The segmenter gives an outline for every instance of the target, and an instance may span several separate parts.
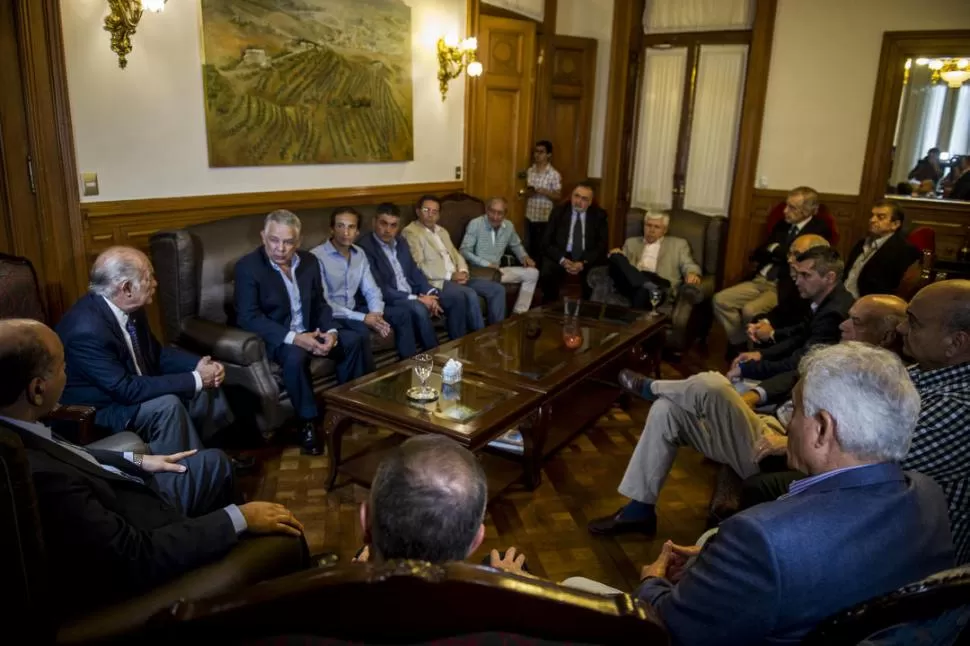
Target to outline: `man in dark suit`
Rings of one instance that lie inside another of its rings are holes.
[[[588,180],[578,184],[572,193],[570,203],[559,206],[551,214],[545,230],[542,245],[543,256],[539,282],[542,292],[542,303],[547,304],[558,300],[561,283],[567,274],[580,276],[582,298],[588,300],[593,292],[586,279],[589,269],[606,262],[609,235],[606,211],[592,204],[594,191]]]
[[[788,462],[809,476],[794,483],[784,499],[754,507],[725,520],[706,548],[682,547],[666,542],[657,561],[643,569],[637,596],[654,608],[676,644],[742,644],[797,643],[820,621],[839,611],[954,565],[954,551],[947,515],[947,503],[939,486],[923,474],[902,471],[896,463],[906,455],[920,408],[920,399],[900,359],[888,351],[852,341],[813,351],[800,362],[800,381],[794,392],[794,414],[789,426]],[[690,556],[698,556],[694,565],[684,567]]]
[[[0,323],[0,426],[16,434],[25,446],[32,475],[50,570],[56,574],[56,584],[48,588],[55,598],[50,610],[75,612],[145,592],[195,568],[214,561],[226,554],[244,534],[288,534],[300,538],[303,527],[283,505],[256,501],[238,506],[232,504],[232,470],[227,456],[219,450],[188,451],[169,455],[145,455],[86,449],[62,440],[38,421],[56,407],[66,382],[64,349],[55,333],[38,321],[12,319]],[[301,538],[298,549],[306,550]]]
[[[365,370],[362,340],[357,332],[345,329],[338,330],[324,296],[318,260],[312,253],[299,250],[301,223],[297,215],[285,210],[277,210],[267,215],[261,236],[264,245],[240,259],[235,266],[235,302],[238,326],[259,336],[265,341],[268,356],[281,366],[283,382],[300,422],[300,431],[304,454],[318,455],[322,453],[316,434],[315,424],[319,414],[309,369],[312,357],[326,357],[336,362],[337,383],[344,383],[363,375]]]
[[[62,403],[93,406],[97,409],[96,423],[114,432],[131,430],[140,435],[157,455],[202,448],[199,431],[206,440],[232,422],[232,414],[220,387],[225,377],[224,367],[209,357],[200,357],[182,350],[160,344],[150,330],[143,308],[152,301],[156,285],[150,260],[141,252],[130,247],[111,247],[97,257],[90,275],[90,293],[79,299],[63,317],[56,328],[66,351],[68,377]]]
[[[772,309],[778,304],[777,281],[780,273],[787,269],[786,259],[790,245],[798,236],[806,234],[818,234],[831,243],[832,232],[828,224],[816,216],[819,204],[817,191],[808,187],[797,187],[790,192],[786,200],[784,218],[775,225],[766,242],[752,253],[750,260],[757,264],[756,272],[751,279],[720,291],[712,297],[715,316],[724,328],[728,337],[730,355],[737,351],[746,343],[746,324],[759,315]]]
[[[375,279],[381,290],[386,305],[403,305],[409,308],[416,339],[426,351],[438,345],[432,321],[433,316],[445,315],[448,334],[453,341],[467,334],[465,301],[460,292],[443,292],[433,287],[413,259],[407,242],[400,237],[400,211],[395,204],[383,203],[378,206],[373,233],[361,237],[356,244],[365,251]]]
[[[856,297],[872,294],[895,294],[903,275],[912,264],[920,259],[921,253],[917,248],[907,243],[901,229],[904,219],[904,213],[896,202],[888,200],[880,200],[873,206],[869,223],[869,233],[867,237],[857,242],[849,253],[843,278],[846,289]]]
[[[959,162],[958,171],[959,173],[948,196],[948,199],[970,201],[970,154],[961,156]]]

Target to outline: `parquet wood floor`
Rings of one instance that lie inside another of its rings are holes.
[[[626,501],[616,490],[642,429],[649,405],[638,400],[625,411],[617,405],[545,463],[542,484],[533,493],[513,486],[490,503],[486,518],[486,539],[471,561],[481,560],[493,547],[502,550],[512,545],[526,554],[531,572],[555,580],[581,575],[630,591],[637,585],[641,566],[653,561],[665,539],[690,545],[703,531],[717,467],[691,449],[681,449],[658,503],[659,529],[655,540],[634,534],[616,538],[593,537],[586,531],[587,520],[613,512]],[[259,473],[241,480],[245,498],[275,501],[288,506],[304,524],[311,552],[335,551],[343,561],[350,560],[362,543],[358,504],[366,498],[367,489],[348,483],[329,493],[323,488],[328,472],[327,457],[302,456],[297,447],[267,447],[254,453],[260,460]],[[663,377],[674,378],[720,367],[713,349],[708,353],[695,349],[676,366],[663,363]],[[352,451],[383,436],[387,432],[363,427],[347,434],[346,450]]]

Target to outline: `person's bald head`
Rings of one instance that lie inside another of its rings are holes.
[[[156,285],[150,260],[143,252],[131,247],[115,246],[105,250],[97,257],[90,273],[89,290],[107,299],[127,313],[136,311],[151,301]]]
[[[34,421],[49,413],[57,404],[66,382],[63,347],[56,333],[41,322],[27,319],[0,320],[0,374],[4,375],[0,382],[0,414],[17,419]]]
[[[904,351],[919,363],[920,369],[931,370],[960,364],[970,361],[970,280],[948,280],[931,284],[920,290],[912,299],[907,309],[907,319],[897,328],[904,339]]]
[[[797,255],[805,252],[812,248],[819,247],[825,247],[830,246],[828,241],[820,235],[814,234],[804,234],[795,239],[790,246],[790,254]]]
[[[894,295],[874,294],[858,298],[850,309],[848,318],[840,325],[841,341],[859,341],[898,352],[902,349],[897,328],[905,320],[907,303],[902,299]]]

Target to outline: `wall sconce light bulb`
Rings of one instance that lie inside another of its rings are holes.
[[[930,62],[928,58],[919,58],[915,60],[917,64],[923,66],[928,65],[929,61]]]
[[[970,60],[966,59],[959,59],[956,64],[959,69],[963,69],[969,66],[970,64]]]
[[[144,10],[154,13],[157,13],[162,11],[167,0],[141,0],[141,3]]]
[[[450,48],[454,48],[458,46],[459,42],[458,37],[454,33],[450,33],[444,37],[444,42],[446,46]]]
[[[464,51],[477,51],[477,38],[473,37],[470,37],[463,40],[460,47]]]
[[[934,70],[938,70],[942,69],[943,65],[943,61],[936,59],[929,62],[929,68]]]
[[[473,77],[479,77],[483,72],[483,67],[481,62],[477,61],[473,61],[467,65],[467,72],[468,76]]]

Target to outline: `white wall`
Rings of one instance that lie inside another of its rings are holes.
[[[464,77],[451,82],[446,102],[442,103],[438,88],[435,44],[438,37],[449,32],[464,34],[466,0],[405,0],[412,8],[412,36],[414,161],[396,163],[208,168],[201,68],[200,5],[198,0],[169,1],[161,14],[145,14],[135,35],[127,69],[121,70],[110,47],[110,35],[102,29],[108,5],[104,0],[71,0],[61,2],[69,91],[79,172],[98,172],[100,195],[81,199],[87,201],[429,182],[454,180],[454,168],[463,164]]]
[[[595,89],[591,130],[588,171],[589,177],[601,177],[604,147],[606,108],[608,92],[611,42],[614,0],[558,0],[556,20],[556,34],[592,38],[598,40],[597,47]]]
[[[808,185],[822,192],[856,195],[859,191],[883,32],[970,28],[970,0],[779,0],[773,41],[762,137],[756,184],[762,188],[789,189],[798,185]]]

